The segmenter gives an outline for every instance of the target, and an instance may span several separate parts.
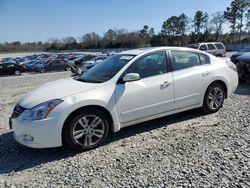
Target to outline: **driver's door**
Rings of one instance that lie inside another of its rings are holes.
[[[116,91],[115,89],[116,95],[117,110],[119,114],[120,122],[124,123],[155,115],[160,114],[164,112],[170,111],[174,109],[173,81],[171,72],[168,72],[167,66],[166,55],[165,51],[158,52],[152,53],[141,58],[132,64],[127,70],[124,74],[131,73],[139,73],[141,80],[117,84]]]

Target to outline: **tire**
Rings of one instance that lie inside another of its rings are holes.
[[[70,66],[66,66],[65,69],[65,71],[71,71],[72,73],[72,68]]]
[[[204,97],[203,104],[202,108],[205,113],[214,113],[218,111],[223,105],[225,96],[225,92],[224,88],[221,84],[214,82],[216,83],[212,83],[207,89]]]
[[[63,130],[63,141],[71,148],[75,150],[82,151],[93,149],[105,143],[109,134],[109,125],[110,127],[109,121],[105,114],[101,111],[97,109],[93,108],[87,108],[76,114],[65,124],[65,126]]]
[[[14,71],[16,72],[14,72],[16,76],[20,76],[21,75],[21,71],[17,70]]]
[[[46,68],[42,68],[40,71],[40,73],[46,73],[47,71],[47,69]]]

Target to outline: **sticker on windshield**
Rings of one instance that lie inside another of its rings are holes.
[[[120,60],[130,60],[135,56],[122,56],[121,55]]]

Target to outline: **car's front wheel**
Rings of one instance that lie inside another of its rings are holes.
[[[47,71],[47,69],[45,68],[41,68],[40,73],[46,73]]]
[[[208,88],[205,94],[205,95],[203,103],[203,111],[205,111],[207,113],[213,113],[218,111],[223,105],[224,100],[225,96],[225,91],[222,85],[218,83],[214,82],[216,83],[212,83]]]
[[[64,130],[63,131],[63,138],[66,143],[67,144],[73,149],[77,150],[82,151],[93,149],[105,143],[109,133],[109,123],[108,119],[105,114],[101,111],[93,108],[89,108],[83,110],[72,117],[65,126]]]

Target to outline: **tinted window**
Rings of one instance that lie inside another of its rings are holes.
[[[199,56],[197,53],[184,51],[171,51],[172,63],[172,68],[175,70],[179,70],[196,66],[200,65]]]
[[[132,55],[118,54],[104,60],[103,62],[96,65],[84,74],[79,77],[78,80],[81,81],[93,83],[101,83],[109,80],[115,76],[120,70],[123,67],[135,56]]]
[[[209,50],[214,50],[215,48],[216,47],[212,44],[207,44]]]
[[[12,67],[14,67],[14,64],[6,64],[6,66],[7,68]]]
[[[199,49],[204,51],[207,50],[207,46],[204,44],[200,46]]]
[[[223,45],[219,43],[215,43],[215,45],[217,48],[218,49],[225,49]]]
[[[201,65],[205,64],[209,64],[209,60],[208,56],[207,56],[203,54],[199,54],[200,60],[200,64],[203,64]]]
[[[4,68],[3,67],[3,65],[0,65],[0,69]]]
[[[126,73],[138,73],[140,76],[140,78],[144,78],[157,75],[162,74],[167,72],[166,53],[164,52],[157,52],[145,56],[141,58],[135,62],[127,69]]]

